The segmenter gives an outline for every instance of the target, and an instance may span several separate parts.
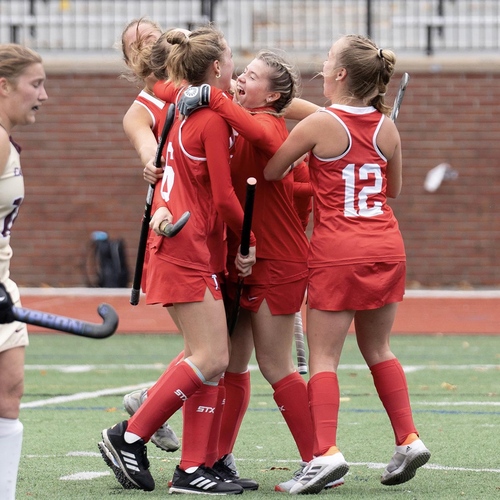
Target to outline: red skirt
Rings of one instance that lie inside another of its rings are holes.
[[[380,308],[388,304],[402,301],[405,290],[406,262],[398,262],[394,263],[366,263],[350,265],[310,268],[307,295],[307,300],[309,308],[329,311],[360,310],[367,310]]]

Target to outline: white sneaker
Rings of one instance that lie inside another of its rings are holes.
[[[168,452],[173,452],[178,450],[180,446],[179,440],[173,430],[166,421],[153,435],[151,438],[151,442],[161,449]],[[130,416],[134,415],[147,397],[147,389],[139,389],[124,396],[123,403],[125,409]]]
[[[291,479],[287,481],[280,483],[275,486],[275,491],[282,492],[290,492],[291,488],[296,484],[297,484],[299,479],[302,475],[304,470],[308,463],[301,460],[299,469],[295,471]]]
[[[300,468],[296,471],[291,479],[287,481],[280,483],[275,486],[275,491],[280,492],[285,492],[289,493],[292,487],[297,484],[299,479],[303,473],[305,467],[307,466],[307,462],[301,462]],[[342,478],[332,481],[325,485],[324,489],[326,490],[334,488],[338,486],[342,486],[345,482],[343,476]]]
[[[347,474],[349,467],[343,456],[339,451],[331,455],[324,455],[314,458],[305,466],[301,475],[296,479],[297,483],[290,488],[290,494],[303,494],[318,493],[325,488],[328,484],[341,479]]]
[[[417,469],[425,464],[430,458],[431,454],[420,439],[417,439],[408,445],[396,446],[394,455],[388,465],[381,477],[381,483],[384,485],[396,485],[404,483],[412,479],[415,475]]]

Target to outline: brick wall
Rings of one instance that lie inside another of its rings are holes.
[[[125,238],[129,268],[133,271],[141,221],[147,189],[136,155],[122,131],[121,119],[137,92],[131,84],[117,77],[119,71],[83,70],[78,71],[48,70],[47,88],[49,99],[40,112],[35,125],[17,129],[13,137],[23,146],[22,162],[26,186],[26,198],[13,231],[12,244],[15,251],[10,274],[22,286],[86,286],[86,261],[92,230],[106,230],[112,238]],[[457,69],[436,71],[436,66],[410,68],[411,79],[398,121],[403,143],[404,161],[404,186],[399,198],[391,202],[399,221],[406,244],[408,260],[408,287],[500,287],[500,221],[499,210],[500,174],[500,87],[497,74],[486,66],[484,70]],[[459,175],[457,179],[445,181],[435,193],[425,192],[423,185],[426,173],[441,162],[449,162]],[[324,105],[321,79],[314,79],[303,70],[303,97]],[[392,103],[401,73],[395,76],[388,98]]]

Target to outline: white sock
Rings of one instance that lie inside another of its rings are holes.
[[[23,434],[23,424],[17,419],[12,419],[0,418],[0,476],[0,498],[3,500],[15,500],[17,477],[21,453]]]

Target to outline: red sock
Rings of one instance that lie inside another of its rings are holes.
[[[309,399],[314,431],[314,455],[319,456],[325,454],[329,448],[336,445],[337,429],[340,400],[340,393],[337,375],[333,372],[320,372],[309,379],[308,388]]]
[[[136,434],[146,441],[148,441],[156,430],[175,413],[192,394],[196,392],[203,383],[191,366],[184,362],[182,362],[164,373],[160,379],[162,383],[156,382],[157,390],[148,396],[137,412],[129,419],[128,424],[127,431]]]
[[[147,390],[147,395],[153,394],[159,383],[161,386],[162,377],[166,376],[167,372],[172,368],[175,366],[184,359],[184,350],[183,350],[171,361],[163,373],[155,384]]]
[[[306,382],[298,372],[294,372],[272,385],[275,392],[273,396],[286,422],[298,448],[302,460],[308,462],[313,458],[313,444],[314,440],[311,414],[309,410],[309,402]]]
[[[218,386],[203,384],[185,403],[183,407],[183,424],[181,456],[179,467],[184,470],[194,466],[196,467],[205,464],[210,436],[212,431],[213,423],[219,390]]]
[[[224,377],[220,379],[218,387],[218,393],[215,413],[212,425],[212,429],[209,440],[205,463],[208,467],[212,467],[217,460],[223,456],[219,451],[218,443],[219,443],[221,431],[221,423],[223,415],[226,394]]]
[[[234,373],[226,372],[224,376],[224,382],[226,395],[225,400],[224,409],[222,417],[219,441],[219,452],[221,457],[232,452],[242,421],[249,404],[250,396],[250,371],[242,373]]]
[[[403,370],[397,358],[375,364],[370,368],[376,389],[380,399],[389,417],[395,436],[396,445],[401,445],[405,440],[409,434],[414,433],[418,435],[413,420],[406,378]]]

